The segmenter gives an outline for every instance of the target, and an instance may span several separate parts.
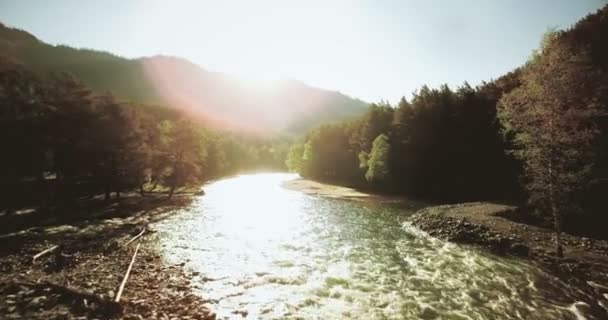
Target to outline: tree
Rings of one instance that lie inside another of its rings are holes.
[[[145,181],[145,171],[151,164],[151,152],[148,145],[142,118],[137,107],[119,103],[109,94],[96,98],[96,118],[92,144],[95,155],[95,165],[94,174],[98,179],[104,191],[106,200],[108,200],[111,191],[115,192],[117,198],[121,197],[119,192],[142,186]]]
[[[285,162],[287,167],[289,171],[294,172],[301,172],[303,164],[304,144],[298,143],[292,146],[289,150]]]
[[[80,81],[69,74],[62,73],[55,76],[50,86],[48,104],[53,111],[49,116],[50,127],[49,132],[49,140],[52,166],[51,170],[56,174],[59,186],[58,190],[63,201],[72,201],[75,196],[76,185],[81,178],[89,176],[93,170],[97,160],[95,150],[94,137],[97,133],[93,131],[98,115],[95,109],[93,92]]]
[[[389,139],[385,134],[381,134],[373,141],[372,148],[369,158],[367,162],[368,168],[365,177],[368,182],[378,183],[382,183],[388,178],[389,172],[388,162],[390,149]]]
[[[47,124],[46,120],[50,111],[46,102],[46,87],[35,75],[16,63],[0,58],[0,147],[2,151],[0,158],[0,209],[7,209],[8,213],[15,211],[21,199],[27,196],[20,186],[22,181],[26,179],[41,180],[47,165],[45,156],[47,149],[46,132]]]
[[[586,188],[590,181],[590,175],[594,157],[594,144],[599,132],[595,122],[602,112],[601,97],[606,97],[606,78],[594,68],[588,53],[584,48],[576,48],[559,41],[559,37],[545,37],[543,49],[527,67],[522,76],[522,85],[503,97],[499,102],[498,117],[506,133],[512,136],[515,148],[513,154],[524,162],[525,186],[529,194],[529,202],[552,219],[555,233],[556,254],[561,257],[563,253],[560,237],[563,219],[566,214],[577,209],[576,194]]]
[[[203,138],[199,131],[196,130],[191,122],[181,120],[176,123],[166,122],[162,124],[164,133],[165,149],[167,156],[167,173],[164,177],[164,181],[169,188],[168,197],[171,198],[177,188],[199,182],[203,180],[202,169],[202,163],[206,159],[207,155],[206,151],[203,146]]]

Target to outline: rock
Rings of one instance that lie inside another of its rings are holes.
[[[217,317],[215,312],[210,310],[205,316],[205,320],[216,320],[216,316]]]
[[[248,311],[244,309],[240,309],[242,310],[236,310],[231,313],[236,314],[237,314],[242,316],[243,318],[247,317],[248,313]]]
[[[27,305],[28,308],[38,308],[42,306],[47,300],[47,297],[45,296],[40,296],[31,300]]]
[[[578,301],[579,302],[575,302],[573,305],[578,311],[583,313],[584,314],[589,314],[591,310],[591,306],[588,304],[584,302]]]
[[[437,311],[430,307],[424,307],[422,311],[420,312],[419,317],[422,319],[426,319],[431,320],[429,319],[434,319],[438,318],[439,314],[438,315]]]
[[[518,256],[528,256],[530,251],[528,246],[524,245],[520,243],[515,243],[511,245],[510,249],[510,253],[511,253]]]

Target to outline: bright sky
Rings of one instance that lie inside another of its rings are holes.
[[[384,99],[393,102],[424,84],[436,86],[442,83],[457,85],[466,80],[473,85],[497,77],[522,64],[538,45],[542,34],[550,27],[565,28],[608,2],[604,0],[353,0],[348,1],[316,0],[291,1],[287,0],[200,1],[114,0],[94,1],[72,0],[0,0],[0,22],[27,30],[46,42],[109,51],[125,57],[136,57],[163,54],[184,57],[211,71],[218,71],[255,79],[293,78],[315,86],[338,91],[372,102]]]

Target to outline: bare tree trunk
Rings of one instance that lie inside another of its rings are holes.
[[[556,204],[555,193],[553,179],[553,162],[551,159],[549,162],[548,174],[549,172],[549,199],[553,220],[555,236],[556,256],[559,258],[563,258],[563,249],[561,243],[561,215],[558,208]]]
[[[119,200],[121,196],[120,191],[118,190],[115,191],[115,196],[117,200]]]
[[[553,218],[554,222],[555,238],[556,252],[556,256],[559,258],[563,258],[563,249],[561,243],[561,221],[560,216],[554,204],[552,204]]]
[[[139,185],[139,192],[142,197],[145,196],[144,184],[143,183]]]
[[[173,167],[174,173],[173,171],[173,176],[171,180],[171,187],[169,193],[169,197],[167,198],[171,199],[173,195],[176,188],[178,178],[180,173],[179,170],[179,164],[182,158],[182,154],[180,151],[176,157],[174,161]]]
[[[171,199],[173,195],[176,188],[175,184],[174,182],[171,186],[171,189],[170,187],[168,198]]]
[[[105,187],[104,190],[104,201],[109,201],[110,199],[110,191],[108,187]]]

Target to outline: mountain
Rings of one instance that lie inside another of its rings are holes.
[[[185,59],[163,56],[128,59],[105,52],[86,49],[78,49],[67,46],[46,44],[25,31],[4,26],[0,22],[0,54],[22,63],[41,75],[45,77],[54,72],[69,72],[98,92],[110,92],[119,98],[144,104],[169,106],[187,111],[194,117],[213,127],[251,132],[270,133],[281,131],[299,133],[321,123],[345,120],[358,116],[367,109],[367,103],[340,93],[316,88],[294,80],[282,80],[263,84],[243,80],[222,73],[208,71]]]

